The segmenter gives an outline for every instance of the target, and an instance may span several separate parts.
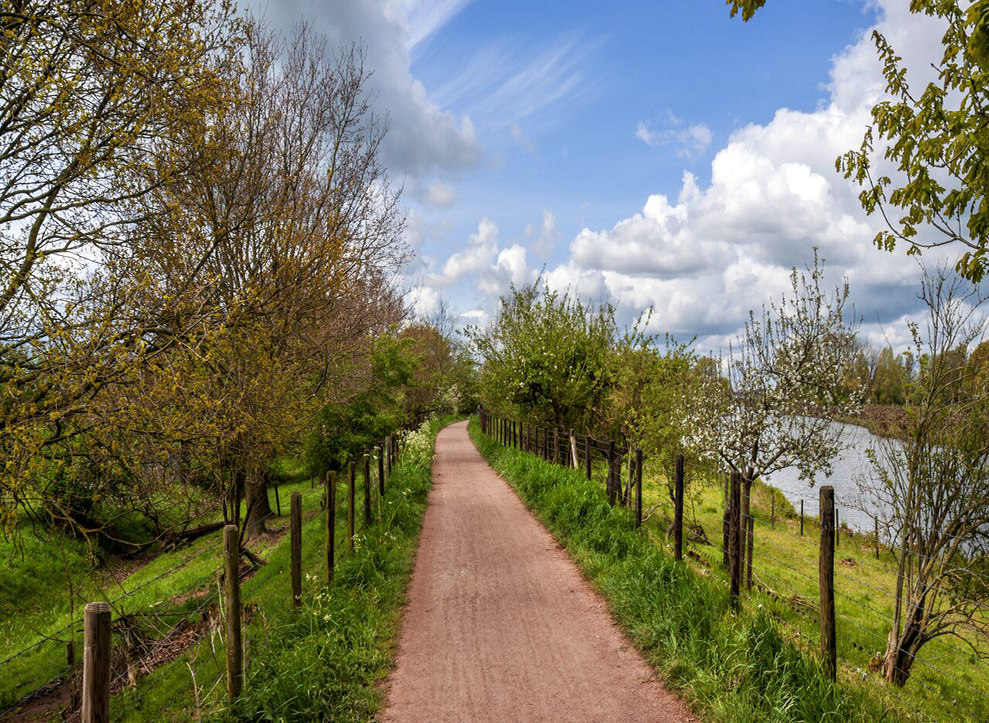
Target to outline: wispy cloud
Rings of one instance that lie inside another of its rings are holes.
[[[409,36],[409,47],[413,49],[451,20],[473,0],[403,0],[402,5],[408,20]]]
[[[713,134],[709,126],[704,123],[693,123],[684,128],[680,127],[681,121],[672,112],[668,112],[667,119],[667,124],[675,127],[657,131],[652,130],[646,122],[640,121],[636,125],[635,137],[650,147],[669,145],[675,146],[677,154],[683,158],[692,159],[703,153],[713,141]]]
[[[600,40],[590,40],[580,33],[569,33],[544,46],[542,51],[533,53],[531,47],[518,40],[497,40],[478,50],[461,71],[430,95],[440,106],[468,113],[475,121],[497,129],[515,127],[521,121],[549,108],[577,102],[590,96],[595,91],[595,83],[589,78],[587,67],[590,54],[600,45]]]

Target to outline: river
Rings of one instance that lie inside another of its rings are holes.
[[[834,460],[833,472],[830,476],[818,475],[812,485],[799,479],[797,469],[791,468],[763,476],[764,481],[780,490],[787,498],[799,514],[800,500],[804,500],[805,515],[817,516],[819,507],[819,488],[823,485],[831,485],[834,489],[840,524],[846,525],[857,531],[872,532],[874,526],[872,514],[873,506],[865,505],[868,511],[864,512],[850,506],[860,495],[858,481],[873,468],[865,450],[876,448],[878,438],[865,428],[857,425],[842,424],[842,443],[846,446],[841,455]]]

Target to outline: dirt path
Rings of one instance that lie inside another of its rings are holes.
[[[382,718],[388,721],[514,721],[577,720],[600,721],[695,721],[683,703],[663,688],[650,668],[611,619],[601,598],[593,592],[574,564],[544,528],[531,515],[508,485],[487,465],[468,438],[465,422],[443,429],[437,440],[434,478],[400,636],[397,665],[388,682],[387,702]]]

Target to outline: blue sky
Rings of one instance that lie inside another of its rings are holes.
[[[698,337],[700,346],[718,346],[742,324],[747,313],[784,290],[790,266],[807,264],[816,245],[828,261],[835,281],[846,275],[870,339],[902,344],[906,320],[917,314],[917,264],[900,253],[887,256],[870,245],[877,226],[857,207],[857,189],[834,173],[834,157],[858,144],[883,85],[869,34],[877,26],[914,67],[924,68],[937,51],[940,28],[907,12],[907,0],[772,0],[749,24],[730,18],[723,0],[644,2],[517,2],[513,0],[285,0],[262,10],[279,26],[305,16],[336,45],[357,41],[366,46],[377,106],[391,120],[384,158],[396,183],[404,185],[409,242],[418,255],[406,270],[412,304],[428,315],[442,295],[465,322],[484,322],[509,284],[529,282],[542,270],[550,285],[618,304],[624,319],[652,306],[654,330]]]

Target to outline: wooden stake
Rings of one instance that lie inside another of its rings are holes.
[[[753,565],[752,561],[754,538],[754,516],[750,513],[747,519],[747,545],[746,568],[746,588],[750,590],[752,586],[752,575]]]
[[[730,603],[736,610],[739,605],[738,597],[740,592],[741,572],[741,493],[740,474],[732,471],[730,481],[729,510],[729,566],[730,588]]]
[[[326,574],[327,584],[332,583],[335,559],[335,519],[336,497],[336,471],[329,471],[325,478],[326,489],[325,494],[327,502],[326,507],[326,523],[325,527],[326,533],[325,547],[326,553]]]
[[[240,573],[240,548],[238,528],[234,525],[226,525],[223,532],[226,621],[226,678],[228,697],[231,702],[240,695],[242,689],[243,669],[243,656],[241,618]]]
[[[804,532],[804,501],[805,500],[801,499],[800,506],[800,535],[803,536]]]
[[[677,561],[681,561],[683,557],[683,508],[684,486],[684,459],[682,454],[676,455],[675,470],[674,519],[674,556]]]
[[[370,527],[372,523],[371,494],[370,456],[366,453],[364,455],[364,524],[365,528]]]
[[[379,484],[379,495],[384,498],[385,494],[384,461],[384,450],[380,448],[377,451],[378,480]]]
[[[636,488],[636,528],[641,527],[643,510],[642,489],[643,455],[642,450],[637,448],[635,456],[636,476],[635,480]]]
[[[819,569],[820,633],[822,662],[826,673],[833,682],[836,678],[837,659],[834,590],[834,491],[832,486],[822,486],[820,490],[820,523],[821,527]]]
[[[348,548],[351,554],[354,550],[355,522],[356,467],[352,461],[349,466],[348,504]]]
[[[301,604],[302,588],[301,553],[302,498],[300,492],[292,492],[291,499],[290,539],[292,607],[297,607]]]
[[[878,516],[874,516],[874,531],[875,553],[875,558],[878,560],[880,556],[879,535],[878,520]]]
[[[110,695],[110,671],[112,640],[111,627],[111,608],[107,602],[92,602],[85,606],[84,621],[83,693],[81,715],[82,723],[108,723],[110,719],[109,711]]]

